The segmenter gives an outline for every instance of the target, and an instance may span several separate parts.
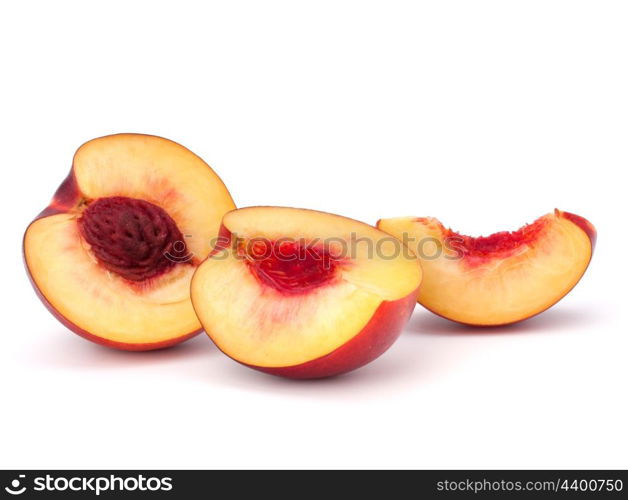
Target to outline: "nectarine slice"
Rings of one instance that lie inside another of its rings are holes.
[[[451,320],[472,325],[501,325],[517,322],[535,315],[554,305],[574,287],[586,270],[592,256],[596,235],[594,226],[583,217],[556,210],[513,232],[500,232],[487,237],[472,237],[461,235],[445,227],[435,218],[404,217],[379,220],[377,227],[401,239],[419,256],[424,273],[423,281],[418,298],[419,303],[435,313]]]
[[[57,191],[49,206],[29,225],[24,238],[24,254],[27,271],[40,298],[59,320],[73,331],[91,340],[114,347],[131,350],[146,350],[169,346],[193,336],[200,331],[200,324],[191,305],[189,286],[194,269],[209,254],[219,230],[221,217],[235,206],[224,184],[208,165],[183,146],[159,137],[135,134],[120,134],[94,139],[81,146],[76,152],[70,174]]]
[[[314,378],[334,375],[360,367],[379,356],[395,341],[413,310],[421,277],[421,269],[415,256],[397,240],[369,225],[336,215],[310,210],[276,207],[250,207],[229,212],[223,219],[220,244],[194,274],[191,289],[193,305],[208,335],[224,353],[243,364],[268,373],[296,378]]]

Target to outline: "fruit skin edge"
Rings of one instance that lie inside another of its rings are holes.
[[[283,367],[262,367],[247,365],[252,368],[269,374],[296,379],[307,379],[320,378],[338,375],[357,369],[376,359],[392,346],[402,332],[410,317],[416,305],[418,288],[410,294],[400,299],[382,302],[364,328],[350,340],[326,355],[299,365]]]
[[[380,304],[363,329],[347,342],[324,356],[296,365],[281,367],[263,367],[244,363],[225,352],[211,339],[211,334],[207,332],[209,337],[219,350],[230,358],[244,366],[269,374],[294,379],[312,379],[330,377],[351,371],[366,365],[380,356],[397,340],[410,317],[417,303],[418,288],[407,296],[393,301],[385,301]]]
[[[118,342],[94,335],[77,326],[57,311],[39,289],[31,273],[26,261],[25,237],[29,227],[38,220],[45,217],[62,213],[66,213],[69,209],[73,208],[80,199],[80,194],[73,167],[69,174],[57,189],[48,207],[41,211],[29,225],[24,234],[22,242],[22,259],[29,280],[39,298],[51,314],[68,329],[81,337],[98,344],[115,349],[127,351],[146,351],[162,349],[170,347],[194,337],[203,331],[202,327],[188,334],[159,342],[149,343],[130,343]]]
[[[191,338],[202,332],[202,328],[182,336],[160,342],[150,343],[126,343],[109,340],[92,334],[82,329],[70,321],[58,312],[42,294],[33,279],[24,258],[25,266],[29,280],[39,298],[51,314],[61,323],[71,331],[80,336],[95,343],[108,347],[120,350],[129,351],[147,351],[168,348]]]
[[[561,216],[570,221],[576,225],[586,233],[591,243],[591,258],[592,258],[596,244],[597,240],[597,232],[593,224],[583,217],[569,212],[566,212],[555,209],[555,213],[557,216]]]
[[[26,262],[25,250],[23,241],[22,250],[23,262],[30,283],[41,301],[49,312],[61,323],[71,331],[80,336],[95,343],[108,347],[120,350],[129,351],[146,351],[167,348],[196,336],[204,330],[201,328],[190,333],[182,336],[160,342],[150,343],[128,343],[118,342],[94,335],[84,330],[73,323],[57,311],[42,293],[33,278]],[[35,220],[45,216],[40,214]],[[42,214],[48,210],[49,209],[45,209]]]

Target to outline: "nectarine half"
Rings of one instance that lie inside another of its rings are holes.
[[[169,140],[153,136],[134,134],[120,134],[95,139],[84,144],[76,152],[70,174],[56,192],[50,204],[29,226],[25,234],[23,248],[27,271],[40,298],[56,317],[71,330],[95,342],[126,350],[145,350],[165,347],[189,338],[200,331],[201,326],[194,312],[189,295],[189,286],[194,269],[210,252],[223,215],[235,206],[224,184],[208,165],[186,148]]]
[[[556,210],[513,232],[499,232],[487,237],[472,237],[461,235],[445,227],[435,218],[402,217],[378,220],[377,227],[401,239],[414,251],[420,259],[424,274],[418,301],[429,310],[448,319],[471,325],[501,325],[517,322],[535,315],[552,306],[570,291],[580,279],[589,265],[596,239],[596,231],[592,224],[580,216]]]
[[[395,238],[368,225],[344,217],[311,210],[276,207],[250,207],[229,212],[223,219],[219,245],[196,271],[192,280],[191,292],[193,305],[208,335],[225,354],[245,365],[272,374],[295,378],[316,378],[334,375],[358,368],[381,355],[395,341],[414,308],[422,271],[416,257]]]

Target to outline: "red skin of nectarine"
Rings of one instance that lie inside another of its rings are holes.
[[[393,301],[385,301],[378,308],[366,326],[348,342],[326,355],[299,365],[283,367],[262,367],[250,365],[244,365],[269,374],[296,379],[310,379],[327,377],[337,375],[357,369],[367,364],[380,356],[396,341],[410,317],[416,304],[418,289],[406,297]]]
[[[597,232],[593,225],[585,218],[575,214],[567,212],[562,212],[563,217],[564,217],[572,222],[582,229],[587,235],[591,242],[591,250],[593,254],[595,248],[597,237]]]
[[[80,192],[73,169],[57,189],[50,203],[35,219],[36,221],[40,218],[66,212],[75,206],[80,199]]]
[[[71,331],[84,338],[91,341],[104,346],[129,351],[142,351],[155,350],[169,347],[189,339],[199,334],[202,330],[202,328],[189,334],[162,342],[154,343],[123,343],[110,340],[93,335],[82,329],[77,326],[62,315],[52,306],[36,285],[27,266],[25,266],[30,282],[39,298],[52,315]]]

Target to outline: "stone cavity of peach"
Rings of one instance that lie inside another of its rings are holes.
[[[184,262],[187,252],[183,237],[175,222],[163,208],[144,200],[120,196],[98,198],[88,204],[77,221],[81,236],[89,245],[91,252],[103,267],[125,279],[134,282],[140,282],[154,278],[168,271],[178,262]]]
[[[238,244],[237,255],[246,261],[249,270],[256,278],[261,283],[276,290],[283,295],[297,295],[309,293],[315,289],[333,283],[339,279],[339,266],[345,264],[345,260],[333,253],[330,248],[320,244],[314,245],[304,240],[272,240],[265,238],[258,238],[252,240],[242,241]]]

